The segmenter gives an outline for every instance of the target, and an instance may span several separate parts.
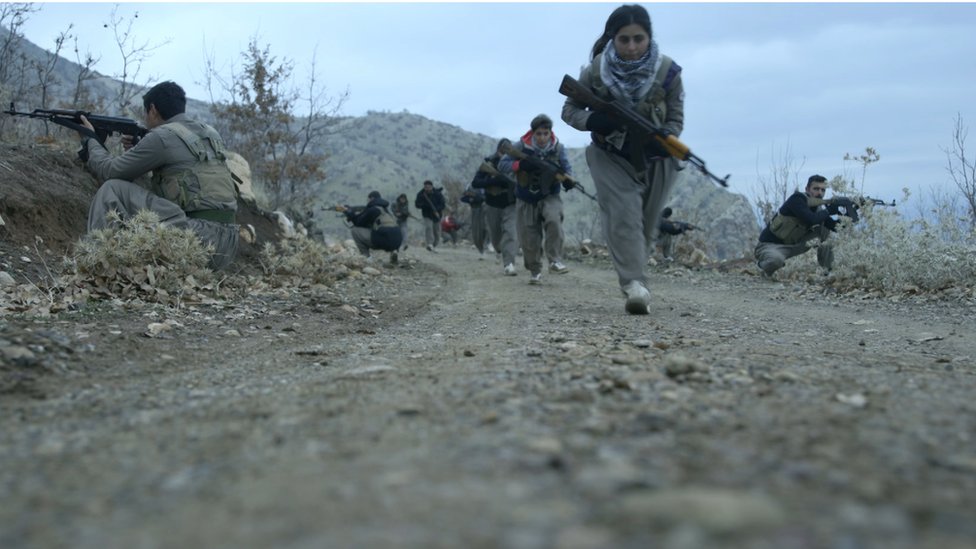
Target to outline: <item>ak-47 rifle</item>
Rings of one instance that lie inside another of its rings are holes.
[[[9,109],[2,112],[6,114],[46,120],[96,139],[103,145],[108,137],[114,133],[133,136],[136,141],[146,135],[149,130],[138,125],[136,121],[127,118],[96,115],[89,112],[78,110],[54,109],[36,109],[31,112],[19,112],[15,110],[14,103],[12,101]],[[94,133],[81,123],[81,116],[85,117],[94,128]]]
[[[555,172],[555,178],[565,187],[575,189],[592,200],[597,201],[596,197],[588,193],[580,182],[576,180],[569,174],[558,164],[549,160],[539,157],[532,157],[543,163]],[[515,147],[509,143],[505,143],[498,149],[503,153],[519,160],[522,160],[529,156],[524,152]]]
[[[639,114],[636,110],[615,100],[608,101],[601,99],[571,76],[565,75],[559,88],[559,93],[582,104],[592,110],[605,113],[632,131],[638,132],[659,141],[670,155],[681,160],[687,161],[698,168],[701,172],[723,187],[727,187],[730,174],[721,180],[707,169],[703,160],[691,152],[688,146],[683,143],[675,136],[658,127]]]
[[[808,197],[807,202],[808,206],[813,207],[825,206],[829,213],[836,215],[842,215],[848,217],[853,222],[857,222],[860,218],[858,211],[865,206],[876,206],[895,207],[897,203],[893,200],[889,203],[883,200],[865,196],[847,196],[835,195],[830,198],[822,199]]]
[[[516,183],[499,171],[496,167],[486,160],[479,166],[478,171],[486,174],[496,179],[503,181],[508,185],[514,187]]]
[[[896,207],[896,201],[886,202],[882,199],[874,198],[867,196],[859,197],[854,199],[855,201],[860,202],[860,206],[868,205],[890,207]]]

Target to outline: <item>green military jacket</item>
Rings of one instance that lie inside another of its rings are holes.
[[[231,174],[225,163],[224,146],[219,134],[209,125],[191,120],[183,113],[170,118],[163,124],[154,128],[131,149],[118,156],[113,156],[95,141],[87,140],[89,152],[88,167],[101,180],[117,179],[135,181],[141,176],[152,172],[150,191],[179,205],[190,216],[233,224],[236,210],[236,191]]]

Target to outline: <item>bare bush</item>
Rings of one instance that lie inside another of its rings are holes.
[[[756,213],[761,224],[769,223],[782,203],[794,192],[800,188],[800,171],[805,163],[805,158],[797,161],[792,151],[791,144],[788,140],[784,148],[780,150],[778,157],[773,145],[771,147],[770,156],[771,158],[768,175],[761,175],[757,166],[757,182],[753,188],[754,205],[756,209]]]
[[[160,223],[158,215],[148,210],[144,210],[123,222],[116,217],[114,227],[90,232],[77,244],[74,259],[77,269],[74,285],[86,288],[92,296],[138,298],[143,300],[179,305],[184,295],[197,290],[213,281],[214,273],[207,267],[212,248],[204,245],[192,231]]]
[[[329,97],[319,79],[313,54],[310,76],[304,91],[300,91],[292,82],[293,61],[272,56],[269,46],[260,47],[256,38],[252,37],[243,55],[243,70],[226,77],[220,74],[212,58],[207,58],[205,80],[212,99],[211,110],[217,118],[216,125],[231,149],[239,151],[251,165],[255,184],[263,187],[272,199],[271,206],[275,210],[316,195],[324,178],[323,163],[328,156],[324,153],[324,140],[336,131],[338,113],[348,96],[348,92]],[[218,92],[229,99],[217,98],[216,86],[222,88]]]
[[[138,10],[131,17],[126,18],[119,14],[119,7],[117,3],[111,11],[109,21],[103,26],[111,31],[116,45],[121,56],[122,66],[121,71],[114,76],[120,83],[114,102],[119,114],[126,116],[141,115],[141,110],[137,109],[136,114],[130,111],[133,99],[151,82],[158,78],[150,74],[141,85],[137,83],[145,60],[149,58],[154,51],[172,41],[168,38],[158,43],[137,40],[133,28],[139,16]]]
[[[825,285],[842,292],[865,291],[886,295],[937,294],[958,291],[973,291],[976,287],[976,244],[971,235],[961,231],[952,232],[949,226],[920,219],[915,221],[907,220],[894,209],[867,206],[861,209],[861,221],[854,224],[845,221],[830,239],[834,247],[835,255],[832,277],[816,277],[817,270],[815,253],[811,251],[792,260],[779,272],[783,278],[791,279],[821,280]],[[909,200],[907,194],[901,198],[902,205]]]
[[[943,149],[947,159],[947,170],[953,182],[961,194],[966,203],[971,231],[976,229],[976,164],[971,157],[967,157],[966,142],[968,135],[968,129],[965,125],[961,116],[957,114],[954,125],[952,143],[949,148]]]

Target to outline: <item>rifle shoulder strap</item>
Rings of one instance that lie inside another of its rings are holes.
[[[672,71],[675,67],[679,72],[681,68],[677,66],[669,56],[662,55],[662,62],[655,76],[655,79],[650,89],[649,98],[649,102],[653,105],[660,103],[664,101],[667,93],[667,89],[676,76],[677,71]]]

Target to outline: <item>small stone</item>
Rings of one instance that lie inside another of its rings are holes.
[[[868,402],[866,397],[862,394],[858,393],[848,395],[842,394],[837,394],[836,397],[838,401],[856,408],[864,408]]]
[[[687,375],[697,371],[701,371],[705,369],[704,364],[695,359],[690,358],[682,355],[672,354],[665,358],[665,371],[668,376],[673,378]]]
[[[27,347],[14,345],[12,346],[3,347],[0,351],[5,359],[10,362],[18,365],[25,366],[32,364],[37,361],[34,353],[29,349]]]
[[[621,503],[621,518],[642,526],[648,523],[669,527],[677,527],[683,525],[693,525],[715,534],[747,534],[781,525],[785,517],[779,506],[768,496],[750,492],[731,490],[700,488],[686,488],[634,493],[623,497]]]
[[[16,281],[14,279],[10,274],[5,271],[0,271],[0,287],[5,287],[12,286],[16,285]]]
[[[377,276],[381,274],[381,273],[382,272],[375,268],[371,267],[364,267],[362,270],[363,273],[367,275],[373,276]]]
[[[562,451],[563,447],[562,443],[558,439],[545,437],[530,440],[526,445],[528,449],[536,452],[550,454],[557,454]]]
[[[147,328],[147,331],[143,333],[146,337],[157,338],[166,337],[168,332],[172,330],[173,326],[168,323],[150,323]]]
[[[466,357],[471,357],[475,356],[475,352],[469,349],[465,349],[467,350],[464,350],[463,355]]]
[[[650,347],[655,343],[651,340],[647,339],[638,339],[633,342],[633,346],[640,348],[646,348]]]

